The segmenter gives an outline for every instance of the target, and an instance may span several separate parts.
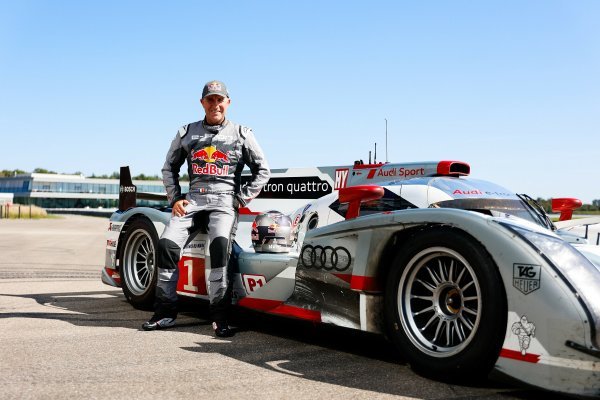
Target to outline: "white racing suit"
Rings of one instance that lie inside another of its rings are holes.
[[[159,241],[158,250],[158,277],[156,291],[155,313],[163,317],[177,318],[177,295],[178,265],[183,247],[190,238],[190,233],[199,230],[206,232],[209,238],[210,268],[208,287],[211,319],[218,322],[226,322],[227,310],[231,302],[230,278],[227,266],[237,226],[238,208],[245,205],[258,194],[269,179],[269,168],[263,154],[250,129],[226,120],[220,126],[209,126],[200,121],[181,127],[172,142],[162,172],[168,198],[171,205],[184,198],[190,202],[186,207],[186,215],[180,217],[173,215]],[[188,195],[182,195],[179,180],[179,172],[182,165],[187,159],[190,188]],[[249,167],[252,175],[247,185],[241,186],[241,174],[245,164]]]

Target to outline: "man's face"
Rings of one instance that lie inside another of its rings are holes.
[[[201,103],[205,111],[207,123],[211,125],[219,124],[224,120],[227,109],[230,103],[230,98],[214,94],[201,99]]]

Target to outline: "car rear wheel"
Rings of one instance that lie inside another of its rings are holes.
[[[136,308],[147,310],[152,308],[154,301],[157,277],[156,268],[156,252],[158,241],[158,237],[155,229],[152,223],[144,219],[137,219],[131,223],[127,229],[124,239],[124,245],[121,258],[121,275],[123,283],[122,288],[127,300]]]
[[[455,229],[443,227],[426,231],[408,240],[400,250],[396,258],[387,283],[385,302],[386,321],[391,338],[415,370],[420,373],[438,379],[456,381],[467,381],[487,375],[497,359],[505,336],[507,315],[506,296],[500,276],[493,261],[480,243],[464,233]]]

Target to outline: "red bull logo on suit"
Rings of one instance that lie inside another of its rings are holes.
[[[193,151],[191,155],[191,160],[203,161],[207,164],[203,166],[195,163],[192,164],[192,170],[194,174],[225,176],[229,174],[229,159],[226,153],[219,150],[214,146],[208,146],[197,150]],[[222,167],[217,166],[215,162],[221,162]]]

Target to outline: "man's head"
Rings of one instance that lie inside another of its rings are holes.
[[[219,81],[211,81],[205,84],[203,89],[201,103],[205,111],[206,117],[206,122],[211,125],[220,124],[225,119],[225,115],[230,102],[229,95],[225,84]]]

